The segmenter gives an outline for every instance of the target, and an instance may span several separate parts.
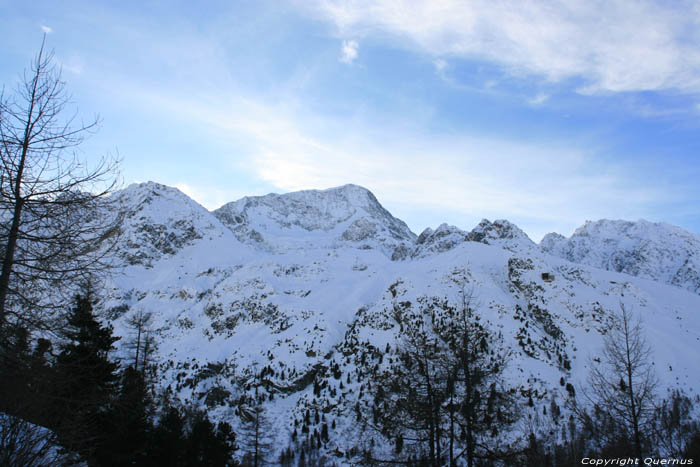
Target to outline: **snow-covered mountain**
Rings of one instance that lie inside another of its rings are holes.
[[[116,203],[122,208],[124,216],[123,233],[120,244],[119,255],[128,264],[149,267],[162,258],[175,255],[185,247],[205,238],[210,240],[214,237],[220,237],[226,229],[203,207],[177,189],[151,182],[140,184],[134,184],[115,194]]]
[[[231,229],[240,241],[278,252],[296,249],[326,248],[342,244],[351,244],[363,249],[379,248],[385,251],[392,251],[400,245],[409,244],[415,240],[415,236],[403,221],[395,218],[379,203],[370,191],[355,185],[347,185],[325,190],[307,190],[283,195],[271,194],[264,196],[248,197],[229,203],[214,211],[214,215]]]
[[[700,293],[700,236],[668,224],[643,221],[633,222],[618,220],[600,220],[595,222],[588,221],[574,232],[569,239],[555,233],[548,234],[542,240],[540,246],[543,251],[575,263],[583,264],[602,269],[619,272],[678,286],[696,293]]]
[[[420,311],[420,303],[431,297],[459,302],[458,275],[473,289],[478,314],[502,335],[513,356],[505,371],[510,384],[534,399],[535,406],[563,406],[570,389],[585,386],[592,359],[601,348],[610,318],[623,304],[643,318],[654,353],[654,366],[665,388],[682,388],[689,392],[700,386],[700,313],[700,295],[672,286],[682,264],[688,264],[684,287],[697,277],[698,238],[675,227],[644,223],[625,225],[604,221],[584,225],[570,240],[548,235],[539,248],[518,228],[507,221],[483,221],[470,232],[446,224],[417,236],[381,206],[368,190],[352,185],[332,189],[242,198],[211,213],[174,188],[148,183],[129,187],[116,195],[127,214],[117,255],[123,266],[110,282],[105,303],[105,316],[126,339],[133,333],[127,325],[128,318],[141,310],[152,313],[157,349],[158,383],[176,399],[193,399],[217,418],[238,424],[236,406],[257,373],[265,372],[265,412],[275,450],[290,445],[293,431],[308,423],[308,413],[322,414],[320,421],[311,420],[310,433],[325,423],[331,433],[322,450],[330,456],[344,456],[359,446],[375,445],[375,450],[390,449],[379,433],[357,423],[355,408],[370,405],[372,378],[393,359],[403,319]],[[543,272],[555,278],[545,282]],[[128,359],[126,346],[120,354]]]
[[[417,238],[414,246],[410,252],[410,256],[414,258],[436,253],[444,252],[452,249],[464,242],[478,242],[499,247],[511,251],[518,251],[525,252],[537,247],[521,229],[506,220],[497,220],[492,222],[484,218],[476,227],[469,232],[462,230],[457,227],[445,224],[441,224],[436,230],[427,227]],[[399,254],[398,250],[394,256],[395,260]],[[407,254],[401,254],[399,258],[404,258]]]

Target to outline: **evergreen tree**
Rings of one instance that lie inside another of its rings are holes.
[[[130,366],[123,371],[119,393],[113,405],[112,412],[108,419],[108,425],[102,429],[110,435],[104,444],[96,453],[99,465],[142,465],[146,459],[146,451],[151,448],[147,443],[151,428],[148,418],[150,400],[145,382],[142,374]]]
[[[149,462],[151,465],[166,466],[178,466],[182,465],[182,459],[184,455],[184,444],[186,437],[184,430],[185,426],[185,421],[183,416],[176,408],[168,406],[165,410],[158,423],[153,429],[149,452]]]
[[[215,467],[222,467],[233,465],[232,457],[236,449],[235,436],[230,426],[226,423],[219,423],[216,427],[203,412],[194,412],[191,416],[190,422],[191,426],[189,434],[186,439],[183,460],[183,465],[190,467],[200,466]]]
[[[30,384],[29,379],[30,375],[28,362],[30,353],[29,334],[26,328],[17,326],[6,330],[0,346],[0,378],[2,382],[0,386],[0,411],[13,415],[25,417],[28,415],[28,405],[27,394]]]
[[[103,428],[110,425],[109,416],[112,401],[115,395],[118,379],[118,364],[109,360],[109,353],[114,349],[113,344],[120,338],[112,336],[112,328],[100,325],[93,313],[93,306],[89,298],[77,295],[75,306],[68,316],[68,323],[64,332],[66,343],[62,345],[56,367],[56,396],[61,403],[58,409],[59,420],[54,428],[59,435],[64,446],[81,454],[89,463],[94,461],[96,452],[103,447],[109,434]]]
[[[51,455],[51,445],[56,442],[54,433],[39,425],[46,425],[48,404],[46,392],[51,380],[50,368],[46,363],[45,354],[50,345],[47,340],[40,339],[32,352],[30,344],[30,335],[24,327],[15,327],[7,330],[4,341],[0,347],[0,466],[8,465],[37,466],[44,465],[55,457]]]
[[[695,409],[692,399],[679,390],[674,390],[656,409],[653,423],[655,444],[664,457],[683,458],[689,450],[694,440],[700,436],[700,421],[697,416],[693,417]]]

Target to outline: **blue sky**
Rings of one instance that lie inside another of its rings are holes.
[[[512,220],[537,241],[548,231],[569,234],[585,221],[603,218],[663,221],[700,233],[700,7],[697,2],[581,1],[321,0],[174,2],[0,1],[3,46],[0,50],[0,81],[10,89],[39,47],[44,30],[81,116],[101,115],[101,129],[81,147],[87,159],[114,152],[123,158],[122,173],[125,183],[152,180],[178,187],[210,209],[243,196],[356,183],[371,189],[382,203],[416,232],[446,222],[469,230],[483,218]]]

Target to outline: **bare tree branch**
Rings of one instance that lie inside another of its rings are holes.
[[[118,158],[104,157],[92,168],[78,157],[74,150],[99,126],[98,117],[86,123],[75,124],[77,113],[67,113],[70,100],[60,73],[53,61],[53,53],[45,51],[45,35],[41,48],[13,94],[0,94],[0,235],[0,332],[10,319],[44,329],[52,329],[55,311],[64,308],[72,293],[66,293],[69,287],[105,271],[108,266],[107,257],[115,243],[121,219],[107,197],[118,185]]]

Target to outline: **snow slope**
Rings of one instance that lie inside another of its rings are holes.
[[[613,259],[635,249],[642,230],[603,221],[596,231],[591,223],[573,241],[547,236],[539,249],[520,229],[506,221],[483,221],[469,233],[445,224],[416,237],[407,226],[384,209],[369,191],[352,185],[326,190],[243,198],[211,213],[175,189],[150,183],[131,186],[116,195],[128,212],[117,255],[123,266],[109,284],[104,313],[125,343],[132,334],[125,321],[140,309],[152,313],[157,347],[158,385],[183,401],[191,399],[208,408],[214,416],[238,425],[237,402],[249,390],[256,373],[265,372],[265,407],[276,449],[288,447],[294,428],[298,430],[307,411],[323,414],[320,423],[335,426],[322,450],[330,456],[341,456],[374,438],[379,451],[390,446],[379,434],[357,423],[353,407],[370,404],[372,378],[394,354],[402,317],[419,311],[419,302],[433,296],[459,301],[455,276],[465,277],[478,305],[478,313],[503,335],[505,345],[513,354],[505,369],[509,383],[534,399],[536,407],[555,403],[563,407],[568,394],[561,380],[580,388],[585,386],[591,360],[600,350],[609,320],[622,303],[643,318],[654,353],[654,365],[665,389],[679,387],[691,392],[700,386],[700,313],[700,295],[666,284],[678,275],[674,267],[699,253],[694,238],[671,226],[654,227],[654,232],[673,231],[684,248],[648,242],[634,269],[607,267]],[[545,271],[555,276],[553,283],[541,280]],[[602,230],[610,241],[598,241]],[[119,355],[130,358],[126,346]]]

